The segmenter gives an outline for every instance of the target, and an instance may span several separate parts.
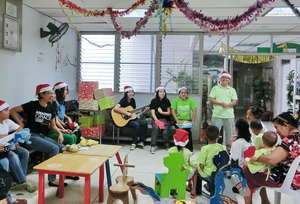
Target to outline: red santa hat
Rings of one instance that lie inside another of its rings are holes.
[[[41,93],[48,91],[51,91],[52,89],[51,85],[49,84],[41,84],[37,86],[36,87],[36,94],[37,96],[40,92]]]
[[[189,91],[188,90],[186,87],[182,87],[178,89],[178,93],[179,93],[183,90]]]
[[[157,92],[157,91],[161,90],[165,90],[165,87],[161,86],[158,86],[155,91]]]
[[[0,100],[0,111],[2,111],[6,109],[7,108],[9,108],[9,104],[4,101]]]
[[[134,90],[132,86],[124,86],[124,92],[126,92],[133,91],[134,93]]]
[[[56,82],[58,83],[54,84],[54,88],[53,86],[54,91],[58,89],[60,89],[64,88],[68,86],[69,85],[64,82]]]
[[[174,143],[176,146],[180,146],[182,147],[186,146],[189,141],[189,132],[183,129],[176,129],[176,133],[173,135]]]
[[[231,78],[231,77],[230,73],[226,72],[228,71],[223,71],[221,74],[220,78],[225,77],[229,78],[230,80]]]

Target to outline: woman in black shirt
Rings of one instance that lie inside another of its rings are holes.
[[[132,120],[125,126],[133,128],[135,132],[133,135],[133,141],[130,150],[133,150],[138,146],[142,148],[144,147],[147,131],[147,122],[138,118],[134,119],[136,120]],[[132,106],[135,110],[136,108],[136,103],[134,97],[134,89],[130,86],[125,86],[124,89],[124,96],[120,101],[113,109],[115,111],[128,116],[130,117],[131,113],[123,110],[120,108],[124,108],[128,106]],[[138,138],[140,139],[139,144],[138,142]]]
[[[155,153],[157,137],[160,132],[162,132],[165,142],[166,147],[169,147],[169,139],[175,128],[171,125],[171,112],[170,110],[171,104],[168,98],[167,97],[166,91],[164,87],[160,87],[156,88],[156,97],[152,100],[150,105],[151,113],[152,117],[154,121],[153,126],[151,141],[151,146],[150,151],[153,155]]]

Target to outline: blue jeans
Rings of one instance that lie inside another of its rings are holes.
[[[8,172],[9,172],[9,161],[7,157],[5,158],[0,159],[0,165],[2,168],[3,169]],[[13,203],[16,201],[15,197],[14,199],[10,192],[8,192],[7,195],[7,199],[9,203]]]
[[[130,121],[127,125],[127,127],[132,127],[134,129],[135,133],[133,135],[133,142],[135,145],[138,141],[138,138],[140,138],[140,141],[145,142],[147,131],[148,125],[147,127],[147,122],[144,120],[138,119],[137,119]]]
[[[28,146],[34,150],[41,152],[46,153],[46,159],[48,159],[54,156],[59,153],[62,146],[62,145],[59,144],[52,139],[42,134],[32,132],[30,140],[32,143],[29,145]],[[56,177],[56,175],[48,175],[48,181],[52,182],[55,181]]]
[[[0,164],[2,168],[3,169],[8,172],[9,172],[9,162],[7,157],[0,159]]]
[[[27,170],[29,158],[29,152],[25,148],[18,146],[17,145],[16,150],[12,151],[9,152],[7,157],[9,161],[9,165],[10,171],[14,178],[16,179],[17,183],[24,183],[26,180]]]

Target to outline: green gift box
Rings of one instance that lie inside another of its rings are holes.
[[[93,121],[94,121],[93,117],[89,116],[83,116],[79,118],[80,127],[87,128],[93,127]]]
[[[100,113],[95,115],[94,114],[93,123],[94,126],[104,125],[105,123],[105,117],[104,113]]]
[[[98,102],[98,106],[99,104],[100,110],[102,110],[109,109],[114,107],[114,100],[112,96],[108,96],[97,100]]]

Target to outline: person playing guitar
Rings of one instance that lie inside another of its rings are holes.
[[[126,126],[128,127],[132,127],[133,128],[135,132],[133,135],[133,141],[130,150],[134,150],[137,146],[141,148],[145,147],[144,146],[147,132],[147,122],[138,118],[137,118],[133,120],[130,120]],[[135,93],[133,87],[129,86],[125,86],[124,89],[124,96],[119,102],[113,109],[113,111],[117,112],[125,116],[131,117],[132,115],[133,114],[129,112],[122,109],[129,106],[130,106],[135,109],[136,107],[136,103],[134,97]]]

